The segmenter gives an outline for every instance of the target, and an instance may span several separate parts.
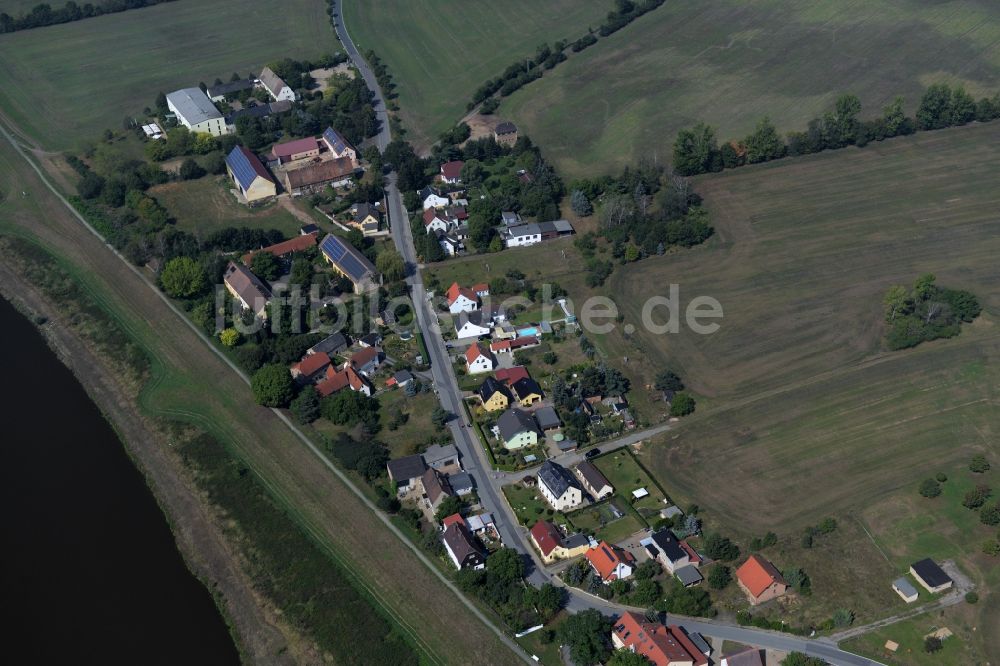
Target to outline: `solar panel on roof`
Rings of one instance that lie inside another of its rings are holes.
[[[239,147],[235,147],[226,158],[227,163],[234,174],[241,187],[245,190],[250,187],[257,175],[247,156]]]
[[[355,281],[359,281],[372,271],[367,262],[356,256],[354,249],[335,236],[329,234],[321,244],[321,249],[334,264]]]
[[[346,148],[346,143],[340,135],[332,128],[327,128],[324,132],[323,136],[335,152],[339,154],[343,152]]]

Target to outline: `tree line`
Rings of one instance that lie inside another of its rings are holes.
[[[703,123],[679,131],[673,146],[673,165],[678,173],[686,176],[735,168],[749,164],[843,148],[852,145],[863,147],[873,141],[966,124],[973,121],[987,122],[1000,118],[1000,95],[982,98],[977,102],[960,86],[953,88],[945,84],[935,84],[926,89],[914,117],[906,116],[903,97],[897,97],[883,109],[880,116],[867,120],[860,120],[862,108],[860,99],[854,94],[840,95],[832,110],[810,121],[805,131],[792,131],[783,138],[767,116],[760,120],[753,132],[741,139],[718,144],[715,128]]]
[[[499,102],[496,96],[505,97],[515,92],[528,83],[542,77],[544,70],[550,70],[567,59],[566,49],[570,48],[574,53],[584,50],[598,41],[593,29],[589,29],[587,33],[571,43],[564,40],[557,41],[552,47],[547,42],[537,47],[535,55],[516,62],[507,67],[500,76],[487,80],[474,93],[466,109],[470,111],[478,105],[482,104],[481,113],[489,114],[496,110]],[[609,12],[597,31],[601,37],[605,37],[621,29],[636,19],[663,4],[664,0],[644,0],[637,2],[630,0],[616,0],[614,9]]]
[[[0,33],[8,33],[35,28],[67,23],[98,16],[170,2],[175,0],[105,0],[96,4],[88,2],[81,6],[70,0],[62,8],[54,9],[47,3],[38,4],[30,11],[16,18],[6,13],[0,13]]]

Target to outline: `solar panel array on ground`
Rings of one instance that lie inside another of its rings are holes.
[[[331,234],[324,239],[321,245],[322,251],[335,266],[356,282],[375,272],[374,266],[349,243]]]

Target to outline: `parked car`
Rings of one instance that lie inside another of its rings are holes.
[[[585,458],[589,459],[595,457],[601,453],[599,449],[598,448],[595,448],[588,450],[585,455]]]

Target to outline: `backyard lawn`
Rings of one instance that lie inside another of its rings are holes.
[[[550,520],[557,523],[565,521],[565,517],[560,513],[554,512],[550,515],[551,508],[534,487],[530,488],[518,484],[502,486],[502,490],[508,502],[514,511],[519,523],[530,529],[538,520]]]
[[[628,508],[625,501],[616,497],[611,500],[586,507],[568,514],[567,518],[575,530],[584,530],[595,535],[595,538],[614,544],[624,540],[636,533],[647,528]],[[610,505],[613,501],[622,515],[622,518],[615,518]]]
[[[278,229],[287,237],[294,237],[302,225],[301,221],[277,203],[272,203],[252,209],[237,202],[229,191],[230,181],[226,176],[207,176],[197,180],[167,183],[153,187],[149,191],[169,212],[176,220],[177,228],[203,237],[224,227],[247,227],[265,229]]]
[[[632,506],[644,514],[648,513],[650,518],[667,506],[664,495],[650,477],[639,465],[629,452],[621,450],[594,459],[594,464],[601,470],[615,489],[616,493],[625,501],[630,501],[634,490],[645,488],[649,494],[643,498],[632,502]]]

